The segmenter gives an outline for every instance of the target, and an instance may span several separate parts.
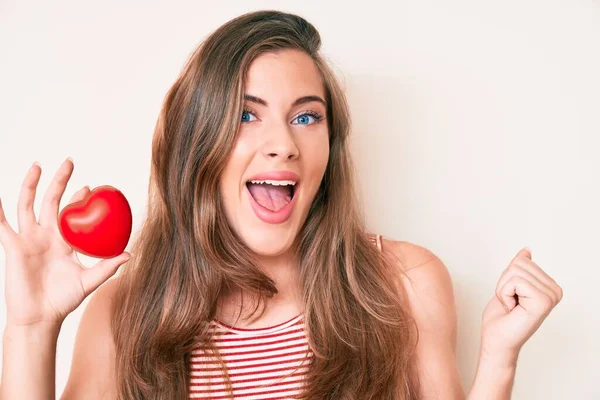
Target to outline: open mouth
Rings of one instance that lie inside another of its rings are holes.
[[[250,194],[259,205],[272,212],[277,212],[291,202],[297,190],[297,182],[289,181],[263,180],[265,181],[247,181],[246,184]]]

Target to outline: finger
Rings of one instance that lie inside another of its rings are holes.
[[[1,199],[0,200],[0,244],[1,242],[6,250],[6,245],[16,236],[16,232],[12,228],[6,219],[3,209]]]
[[[531,259],[531,251],[528,247],[524,247],[526,248],[521,249],[510,262],[506,269],[503,272],[500,277],[496,287],[496,295],[497,297],[505,307],[506,311],[509,311],[507,307],[504,302],[504,299],[500,295],[500,290],[506,282],[511,276],[511,267],[515,262],[519,258],[527,258]]]
[[[521,257],[532,259],[532,255],[531,251],[532,250],[527,247],[524,247],[524,248],[520,250],[514,258],[513,261],[518,258]]]
[[[547,313],[552,307],[552,301],[546,294],[535,287],[531,282],[520,276],[513,276],[504,284],[500,291],[501,295],[511,312],[517,306],[517,302],[515,295],[518,297],[518,305],[527,311],[540,314]]]
[[[539,290],[543,292],[552,299],[554,303],[558,303],[559,300],[557,294],[549,287],[529,271],[516,264],[514,264],[509,268],[509,272],[502,278],[498,285],[500,289],[508,280],[514,276],[519,276],[527,280],[535,286]]]
[[[529,248],[525,247],[525,248],[521,249],[510,262],[507,267],[503,272],[501,276],[500,280],[503,284],[506,280],[506,279],[505,275],[510,271],[510,267],[514,264],[517,259],[527,258],[531,259],[531,251]]]
[[[119,267],[130,259],[131,255],[125,252],[120,255],[112,258],[99,261],[96,265],[91,268],[85,269],[82,274],[81,280],[85,295],[88,295],[99,287],[103,283],[116,273]]]
[[[74,168],[74,165],[70,157],[62,163],[45,193],[43,198],[41,211],[40,214],[40,225],[49,227],[57,224],[58,211],[60,200],[65,190],[67,183],[71,176]]]
[[[90,187],[86,185],[75,193],[71,198],[69,202],[69,204],[77,202],[83,200],[87,195],[90,191]]]
[[[36,161],[30,168],[25,177],[22,183],[21,189],[18,201],[17,209],[18,227],[19,233],[26,231],[30,227],[37,225],[36,217],[34,213],[33,207],[35,199],[36,190],[41,174],[41,166]]]
[[[547,274],[534,262],[529,259],[517,258],[514,264],[520,267],[527,271],[534,276],[546,286],[552,293],[557,303],[562,299],[562,288]]]

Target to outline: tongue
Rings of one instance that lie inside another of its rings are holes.
[[[251,194],[257,203],[271,211],[275,212],[281,209],[291,201],[291,188],[289,185],[279,186],[267,184],[258,184],[248,183],[248,187]]]

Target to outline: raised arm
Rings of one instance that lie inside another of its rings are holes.
[[[55,399],[55,369],[56,345],[61,326],[66,316],[79,306],[84,299],[113,275],[121,264],[127,261],[129,254],[125,253],[113,258],[101,260],[93,268],[87,268],[80,263],[75,252],[62,238],[57,224],[59,203],[73,170],[73,163],[69,160],[62,164],[44,195],[39,220],[35,216],[33,206],[41,171],[39,164],[32,166],[24,179],[18,203],[18,233],[8,224],[0,201],[0,241],[5,253],[5,291],[7,322],[3,335],[2,384],[0,388],[0,400],[23,399]],[[82,200],[89,191],[87,186],[76,193],[70,202]]]
[[[112,399],[116,398],[116,391],[114,374],[115,350],[110,325],[110,309],[117,282],[116,278],[108,281],[95,291],[83,313],[76,336],[69,378],[60,400],[77,400],[82,399],[93,400]],[[31,399],[54,399],[56,391],[55,384],[55,361],[57,340],[61,325],[51,326],[7,327],[4,333],[3,382],[11,382],[2,389],[2,399],[26,398]],[[20,397],[26,392],[26,397]]]
[[[103,284],[92,296],[81,318],[75,341],[69,377],[60,400],[70,400],[87,399],[91,400],[116,399],[116,391],[114,370],[115,364],[115,347],[110,324],[111,318],[110,312],[114,294],[117,286],[118,278],[114,278]]]
[[[57,341],[60,329],[60,324],[50,324],[46,325],[18,326],[6,326],[3,336],[2,382],[0,389],[0,399],[4,400],[25,398],[30,399],[54,399],[55,387],[55,362]]]
[[[423,398],[485,400],[510,400],[518,354],[525,341],[534,333],[551,310],[562,299],[562,292],[556,283],[531,261],[530,252],[523,250],[513,259],[499,280],[496,294],[489,303],[483,317],[478,367],[472,386],[467,396],[460,382],[456,359],[456,313],[452,282],[447,268],[437,256],[425,248],[406,242],[385,240],[384,248],[403,263],[398,265],[406,275],[402,280],[419,332],[419,341],[416,351],[416,360]],[[514,295],[522,299],[517,306]]]
[[[447,269],[437,257],[425,248],[406,242],[384,240],[383,248],[402,263],[398,266],[405,275],[401,280],[403,284],[402,290],[407,294],[408,301],[419,332],[419,339],[416,350],[417,370],[421,388],[422,399],[465,399],[464,390],[461,384],[456,359],[456,348],[457,332],[455,303],[451,279]]]

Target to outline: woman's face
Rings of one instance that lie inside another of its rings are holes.
[[[307,217],[308,211],[324,174],[329,156],[329,146],[324,87],[320,73],[310,56],[298,50],[286,50],[276,53],[263,53],[251,63],[247,76],[244,107],[236,143],[220,181],[220,189],[228,221],[235,231],[256,254],[263,256],[278,256],[283,254],[291,247],[299,230]]]

